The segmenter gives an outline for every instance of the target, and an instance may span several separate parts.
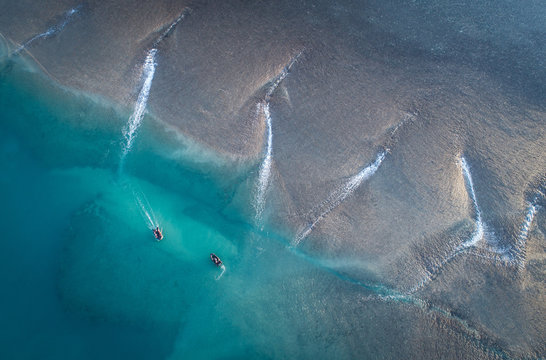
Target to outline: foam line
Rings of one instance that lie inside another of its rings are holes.
[[[383,161],[386,155],[384,151],[381,151],[377,156],[374,162],[361,170],[360,172],[353,176],[340,188],[331,193],[327,200],[320,205],[320,213],[316,219],[297,235],[294,241],[294,246],[298,246],[301,241],[309,235],[316,225],[338,206],[359,187],[362,182],[373,176]]]
[[[222,263],[221,267],[222,271],[221,272],[215,279],[217,281],[223,276],[226,270],[225,264],[224,266]]]
[[[24,43],[15,50],[11,55],[16,55],[27,47],[36,40],[42,38],[47,38],[57,34],[61,32],[72,19],[73,15],[79,12],[81,5],[78,6],[67,11],[63,17],[63,20],[59,23],[51,27],[46,31],[40,34],[36,35]]]
[[[520,227],[520,231],[514,245],[511,249],[487,246],[488,247],[476,247],[475,245],[481,238],[494,237],[485,231],[486,227],[481,218],[481,213],[477,203],[475,192],[468,164],[462,156],[461,163],[465,180],[470,191],[470,195],[473,201],[476,213],[476,229],[471,239],[463,243],[456,248],[438,264],[429,269],[425,269],[427,273],[419,283],[409,290],[409,294],[416,292],[436,277],[443,266],[459,255],[466,254],[474,256],[500,265],[516,267],[522,271],[525,267],[526,243],[530,229],[537,211],[541,208],[538,204],[543,193],[539,190],[533,201],[529,202],[524,219]]]
[[[267,91],[263,103],[259,103],[257,106],[257,113],[263,112],[265,118],[267,135],[266,139],[265,154],[260,167],[258,179],[256,187],[256,192],[254,204],[255,210],[255,219],[257,223],[261,222],[264,209],[265,209],[266,197],[270,179],[272,162],[273,138],[271,113],[270,112],[270,100],[273,94],[280,84],[286,77],[292,67],[301,55],[302,51],[290,60],[290,61],[274,79]]]
[[[135,201],[137,204],[141,213],[141,214],[145,220],[149,229],[153,230],[154,229],[158,226],[156,222],[153,219],[153,215],[149,212],[139,196],[135,194]]]
[[[138,129],[140,125],[145,112],[149,94],[156,68],[156,61],[155,57],[158,49],[153,48],[148,53],[143,66],[142,76],[144,79],[143,85],[137,99],[133,113],[130,117],[126,126],[123,130],[123,134],[125,141],[123,145],[120,163],[119,172],[121,173],[123,168],[124,162],[127,155],[131,149]]]
[[[514,257],[517,265],[520,270],[523,270],[525,267],[525,261],[526,253],[525,249],[528,236],[530,228],[534,219],[535,215],[539,208],[539,207],[535,202],[531,202],[528,206],[525,218],[524,219],[520,228],[520,231],[518,235],[514,249],[515,251]]]
[[[267,133],[266,150],[265,156],[262,162],[259,172],[256,197],[255,202],[256,216],[256,220],[260,222],[265,206],[266,194],[269,184],[269,180],[271,172],[273,139],[271,116],[268,103],[263,104],[259,105],[263,112],[266,120]]]
[[[472,238],[464,242],[459,246],[463,247],[467,247],[474,246],[484,237],[485,229],[484,223],[483,223],[480,209],[479,208],[473,182],[469,166],[464,157],[461,157],[461,164],[465,181],[471,197],[476,215],[476,229],[473,234]]]
[[[146,221],[148,228],[152,230],[159,226],[159,224],[151,206],[146,196],[141,190],[137,191],[134,187],[132,190],[134,199],[143,218]]]

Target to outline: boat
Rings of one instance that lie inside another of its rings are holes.
[[[220,266],[222,265],[222,262],[218,256],[213,253],[211,253],[210,256],[211,259],[215,265],[219,267]]]
[[[159,241],[163,239],[163,235],[160,229],[158,228],[160,227],[156,227],[153,231],[155,237],[157,241]]]

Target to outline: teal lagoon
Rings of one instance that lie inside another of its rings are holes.
[[[3,324],[0,345],[2,358],[19,359],[96,358],[276,358],[290,356],[342,356],[346,345],[341,336],[327,344],[313,341],[309,333],[322,336],[333,323],[315,323],[325,316],[331,321],[338,321],[324,310],[335,304],[322,304],[334,287],[353,287],[289,249],[288,241],[272,231],[254,226],[250,197],[240,195],[252,186],[258,164],[222,165],[222,158],[212,159],[210,153],[180,142],[178,134],[155,123],[153,118],[145,117],[132,151],[128,156],[123,171],[119,170],[123,126],[129,117],[129,112],[103,100],[62,88],[15,59],[4,62],[0,79],[0,195],[3,200],[0,222],[4,231],[0,255],[0,286],[4,288],[0,309]],[[212,251],[224,260],[225,269],[215,267],[208,257]],[[155,241],[151,228],[156,225],[162,227],[165,237],[161,242]],[[325,286],[331,290],[317,297]]]
[[[252,196],[261,160],[234,163],[194,143],[152,117],[145,115],[133,146],[121,168],[122,132],[131,112],[101,98],[62,88],[18,59],[5,60],[0,71],[0,180],[0,224],[5,231],[0,244],[0,286],[4,289],[0,302],[0,315],[3,325],[0,336],[0,357],[8,359],[120,359],[156,359],[399,358],[412,354],[434,353],[440,337],[442,349],[472,346],[473,351],[491,351],[474,334],[475,330],[456,315],[378,283],[357,281],[342,273],[352,265],[351,259],[317,259],[291,247],[290,230],[256,222]],[[212,251],[222,258],[226,268],[218,268],[208,259]],[[151,230],[155,226],[162,228],[166,238],[157,243]]]

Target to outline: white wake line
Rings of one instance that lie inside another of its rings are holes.
[[[254,202],[255,212],[255,221],[259,224],[262,219],[262,215],[264,211],[265,207],[267,191],[269,187],[271,172],[272,161],[273,141],[272,122],[270,110],[270,101],[273,94],[281,83],[286,77],[292,67],[301,55],[302,51],[290,60],[290,61],[275,78],[271,85],[267,91],[263,103],[257,104],[257,114],[259,115],[260,111],[263,112],[265,118],[267,135],[266,141],[265,154],[260,167],[258,179],[255,190],[256,194]]]
[[[465,182],[467,185],[473,204],[476,215],[476,229],[471,239],[464,242],[459,246],[463,248],[466,247],[475,246],[478,242],[484,238],[485,228],[482,219],[481,212],[479,208],[476,196],[473,182],[469,166],[464,157],[461,157],[461,165]]]
[[[155,218],[155,213],[154,215],[153,211],[146,198],[145,201],[148,205],[145,205],[138,194],[134,193],[134,198],[139,208],[139,210],[146,221],[147,221],[149,230],[152,230],[159,226],[159,225]]]
[[[460,161],[463,177],[470,197],[472,201],[474,210],[476,214],[476,227],[470,239],[463,242],[459,245],[438,264],[433,266],[431,270],[425,268],[426,274],[422,280],[409,290],[409,295],[419,290],[432,280],[446,264],[457,256],[469,252],[471,248],[475,248],[479,241],[484,238],[485,231],[485,227],[482,220],[480,208],[479,208],[476,195],[473,181],[469,166],[464,156],[461,156]]]
[[[217,281],[223,276],[226,270],[225,264],[224,266],[222,263],[221,267],[222,271],[221,272],[215,279]]]
[[[486,235],[485,226],[482,221],[481,214],[477,201],[473,183],[469,167],[464,157],[461,157],[461,162],[464,178],[470,190],[470,195],[474,205],[476,213],[476,229],[471,239],[461,244],[448,256],[437,265],[430,270],[425,269],[427,273],[425,277],[415,286],[409,292],[410,295],[423,287],[435,277],[443,267],[446,264],[459,255],[466,254],[473,255],[494,262],[509,266],[516,266],[520,270],[525,269],[525,257],[526,253],[525,248],[529,231],[536,213],[541,208],[537,203],[539,198],[538,194],[533,201],[528,204],[527,210],[516,241],[511,252],[507,248],[501,251],[489,248],[479,248],[475,245]],[[486,253],[480,253],[476,251],[472,251],[472,247],[483,251]]]
[[[257,193],[255,202],[256,212],[256,220],[260,221],[263,212],[265,207],[265,199],[267,190],[269,185],[269,181],[271,172],[273,137],[272,131],[271,116],[269,108],[269,102],[264,105],[259,105],[265,116],[267,128],[267,134],[266,153],[260,168],[257,187]]]
[[[535,203],[539,198],[535,198],[534,202],[529,203],[526,215],[520,228],[520,232],[516,241],[514,248],[514,255],[515,261],[519,269],[522,270],[525,268],[526,246],[526,242],[528,237],[529,231],[536,213],[539,209],[541,207]]]
[[[119,170],[121,174],[125,159],[132,147],[138,129],[141,123],[146,107],[156,67],[155,57],[158,50],[154,48],[149,51],[143,66],[143,72],[144,82],[138,97],[133,113],[130,117],[126,126],[123,130],[123,135],[126,141],[122,149],[122,154],[121,157]]]
[[[323,202],[325,209],[321,211],[320,215],[300,233],[296,237],[294,241],[294,246],[298,246],[301,241],[306,238],[321,220],[325,218],[328,214],[336,208],[361,185],[360,184],[375,174],[375,173],[383,161],[386,155],[384,151],[382,151],[377,156],[374,162],[361,170],[360,172],[353,176],[340,188],[331,193],[327,200]]]
[[[36,40],[42,38],[47,38],[53,35],[61,32],[66,26],[70,22],[73,15],[79,12],[81,5],[78,6],[67,11],[65,14],[63,21],[58,24],[51,27],[43,33],[37,35],[28,40],[23,44],[18,47],[17,49],[12,52],[12,55],[15,55],[19,53]]]

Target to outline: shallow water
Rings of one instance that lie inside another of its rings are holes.
[[[293,299],[308,296],[309,289],[299,290],[302,281],[316,278],[316,271],[330,282],[345,283],[291,251],[280,236],[259,232],[229,205],[230,187],[223,186],[221,180],[170,158],[168,146],[153,145],[153,136],[162,133],[144,125],[122,172],[118,171],[123,145],[121,129],[128,114],[104,102],[57,88],[38,74],[28,72],[17,60],[5,68],[0,81],[1,137],[0,141],[2,214],[0,222],[7,232],[2,241],[0,283],[8,290],[2,298],[1,312],[4,323],[1,346],[4,358],[164,358],[203,358],[305,355],[321,353],[314,346],[301,350],[297,335],[307,318],[293,317],[300,313],[300,302]],[[210,262],[209,252],[217,253],[224,261],[225,273]],[[156,243],[150,228],[152,224],[162,227],[166,238]],[[299,279],[286,280],[291,274],[300,273]],[[227,174],[227,178],[238,178],[238,174]]]
[[[40,354],[47,358],[70,357],[74,358],[165,357],[170,353],[177,332],[183,327],[185,314],[198,304],[210,303],[221,285],[215,279],[221,272],[208,260],[209,252],[214,251],[224,259],[228,271],[219,281],[227,282],[235,271],[240,245],[248,234],[244,227],[229,221],[213,207],[217,193],[202,175],[187,175],[185,180],[163,179],[163,187],[127,174],[119,175],[114,169],[120,153],[122,114],[111,108],[98,106],[96,102],[50,86],[40,76],[22,71],[20,64],[13,64],[3,74],[0,85],[1,135],[0,141],[2,213],[0,223],[8,232],[3,238],[1,256],[1,284],[10,289],[2,299],[3,318],[2,353],[8,358],[36,358]],[[155,242],[145,212],[152,215],[166,235],[163,241]],[[148,162],[153,155],[131,158],[126,167],[129,174],[138,161]],[[209,193],[209,199],[195,200],[204,193]],[[199,191],[186,193],[188,186]],[[168,191],[181,185],[177,192]]]
[[[294,236],[282,237],[288,230],[255,225],[253,203],[245,188],[251,193],[260,167],[258,163],[226,165],[220,156],[180,140],[179,135],[140,111],[138,132],[131,136],[131,146],[125,154],[123,132],[132,109],[119,108],[104,100],[56,87],[43,77],[24,68],[19,58],[0,64],[0,166],[0,195],[3,200],[0,222],[7,231],[0,246],[0,285],[7,289],[0,306],[4,325],[0,342],[1,358],[175,358],[369,358],[442,357],[462,353],[468,358],[506,355],[476,324],[441,307],[404,294],[377,282],[363,282],[371,274],[363,274],[358,282],[343,271],[370,268],[370,264],[356,256],[320,260],[291,247]],[[348,185],[333,193],[326,205],[316,210],[322,219],[352,192],[365,176],[363,172],[349,179]],[[225,261],[225,274],[209,261],[209,252],[215,252]],[[166,235],[164,241],[156,242],[149,227],[160,226]],[[439,304],[445,304],[449,294],[433,294]],[[273,186],[268,192],[268,200],[276,196]],[[498,289],[505,289],[501,273]]]

